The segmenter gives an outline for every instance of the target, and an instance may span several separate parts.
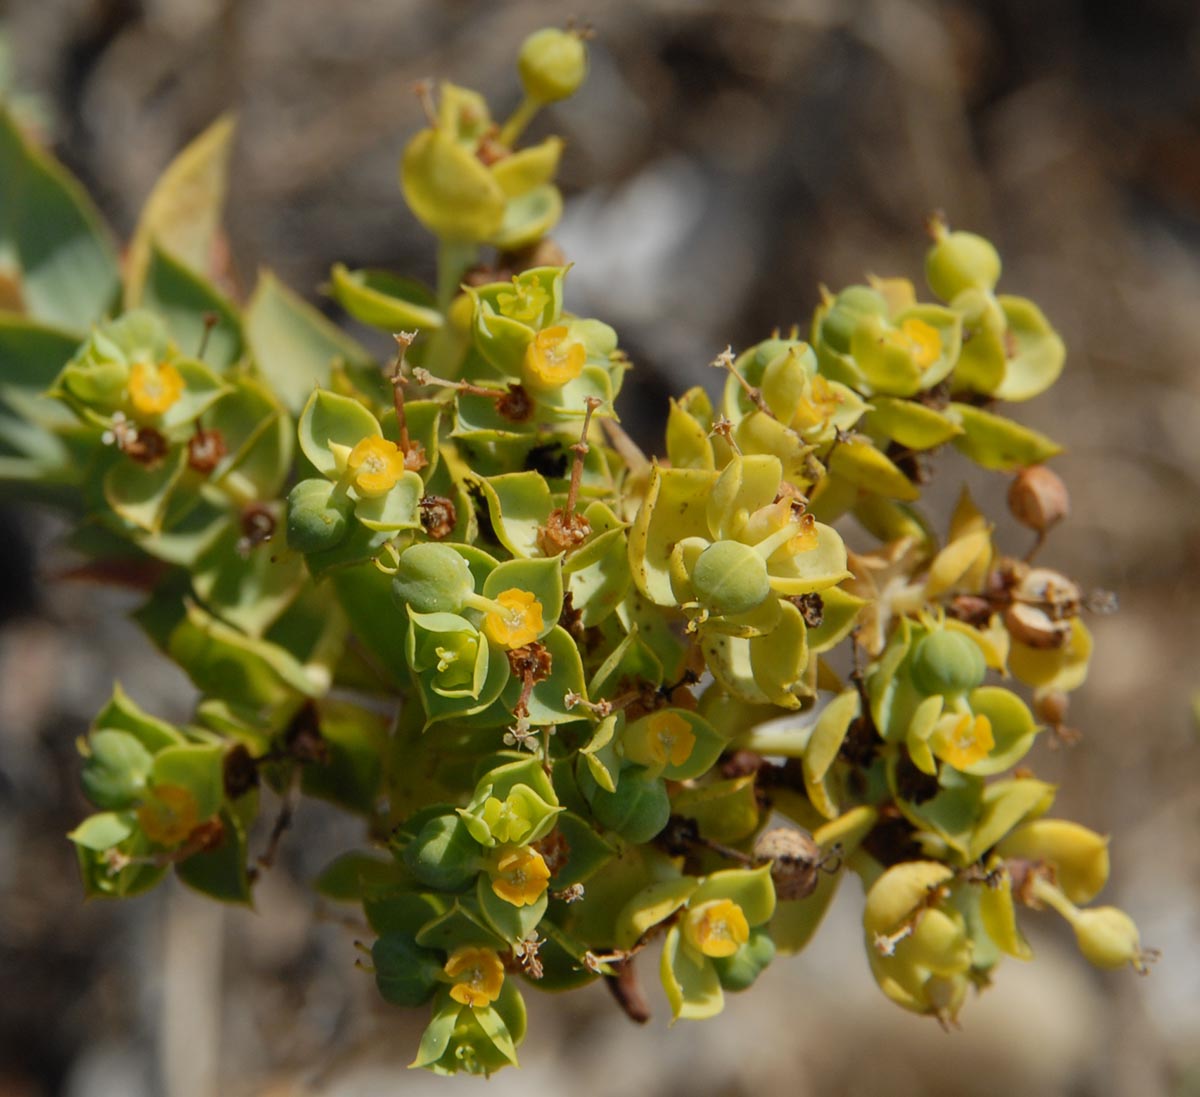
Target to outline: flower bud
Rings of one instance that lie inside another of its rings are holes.
[[[1069,514],[1069,496],[1065,485],[1058,475],[1044,466],[1036,465],[1021,470],[1013,480],[1008,493],[1008,507],[1018,522],[1040,534],[1044,533]]]
[[[352,503],[345,494],[335,495],[335,484],[323,479],[308,479],[297,483],[288,496],[286,535],[289,548],[307,554],[330,549],[342,541],[346,534]]]
[[[588,65],[586,45],[579,34],[554,28],[545,28],[531,34],[522,45],[518,61],[519,74],[526,96],[539,103],[550,103],[566,98],[575,93],[586,78]]]

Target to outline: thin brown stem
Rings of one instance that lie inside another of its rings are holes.
[[[621,961],[616,961],[611,964],[616,970],[616,975],[604,976],[605,985],[622,1011],[636,1024],[646,1024],[652,1016],[650,1008],[637,976],[632,957]]]
[[[565,505],[565,512],[568,523],[573,520],[584,469],[585,457],[591,451],[587,440],[593,414],[601,404],[601,400],[595,397],[588,397],[585,402],[585,415],[579,441],[571,447],[574,456],[571,472],[571,478]]]
[[[416,332],[401,332],[393,334],[398,348],[391,378],[396,416],[399,433],[400,447],[406,455],[412,448],[408,430],[403,387],[406,381],[403,370],[407,351],[416,338]]]

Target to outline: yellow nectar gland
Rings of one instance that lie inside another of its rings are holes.
[[[547,889],[551,873],[541,854],[528,847],[511,847],[497,852],[489,868],[492,890],[498,897],[515,906],[521,907],[534,904]]]
[[[188,789],[174,785],[160,785],[153,788],[148,798],[137,809],[138,823],[147,838],[156,844],[164,846],[175,846],[185,841],[199,823],[198,808],[195,798]]]
[[[908,318],[902,322],[898,331],[891,332],[887,337],[892,344],[909,352],[918,368],[925,370],[941,357],[943,348],[940,334],[933,326],[917,318]]]
[[[817,375],[812,378],[809,393],[798,400],[792,423],[793,428],[804,430],[827,422],[837,410],[843,399],[841,395],[832,388],[823,376]]]
[[[814,517],[806,512],[798,513],[791,500],[784,498],[763,508],[752,517],[757,524],[753,536],[761,536],[764,525],[769,532],[754,544],[754,548],[764,560],[771,560],[782,548],[784,556],[789,558],[817,547],[819,543],[819,534]]]
[[[490,949],[465,946],[457,949],[450,955],[443,970],[455,982],[449,991],[451,998],[469,1007],[486,1006],[498,999],[504,980],[504,967],[497,953]]]
[[[514,275],[512,282],[514,287],[512,292],[506,291],[498,293],[496,298],[501,314],[512,319],[526,323],[531,323],[540,317],[549,301],[549,295],[543,287],[536,283],[523,284]]]
[[[135,411],[143,415],[160,415],[174,405],[182,395],[185,387],[183,379],[179,372],[173,365],[164,362],[157,365],[139,362],[131,367],[129,382],[129,397]]]
[[[684,925],[684,933],[690,943],[705,956],[720,958],[733,955],[749,939],[749,927],[744,912],[738,904],[727,898],[704,903],[689,912]]]
[[[548,388],[561,386],[578,377],[582,371],[586,358],[586,351],[582,343],[568,339],[568,329],[564,326],[554,326],[539,332],[527,348],[524,361],[526,378],[536,387]]]
[[[499,646],[508,649],[521,647],[534,641],[542,631],[544,623],[542,606],[531,593],[515,587],[500,593],[487,613],[483,625],[484,631],[491,641]]]
[[[662,765],[681,765],[690,757],[696,742],[696,738],[689,722],[676,712],[664,711],[650,716],[647,721],[648,740],[647,746],[656,763]]]
[[[384,495],[392,488],[405,472],[404,454],[394,443],[380,436],[370,436],[359,441],[351,451],[347,459],[347,469],[354,474],[353,485],[360,494],[367,497],[376,497]]]
[[[950,714],[940,720],[932,738],[933,752],[942,760],[960,771],[986,758],[995,745],[991,724],[986,716],[963,713],[959,715]]]

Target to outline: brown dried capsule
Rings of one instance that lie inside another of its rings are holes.
[[[520,383],[510,383],[506,392],[496,398],[495,405],[497,412],[506,419],[515,423],[523,423],[532,418],[534,411],[534,403],[527,390]]]
[[[1057,474],[1044,466],[1037,465],[1022,469],[1013,480],[1008,493],[1008,503],[1010,511],[1018,522],[1040,534],[1045,534],[1050,528],[1068,515],[1070,507],[1068,490]]]
[[[754,856],[756,860],[771,863],[771,875],[777,896],[780,900],[801,900],[812,894],[817,885],[818,877],[825,855],[808,832],[796,828],[779,827],[765,831],[754,844]]]
[[[452,533],[457,522],[457,510],[452,500],[446,497],[437,495],[425,495],[419,500],[418,507],[420,520],[425,533],[435,540],[442,540]]]
[[[1017,602],[1005,609],[1003,624],[1014,640],[1033,648],[1042,650],[1062,648],[1069,641],[1071,633],[1070,623],[1065,620],[1054,620],[1045,610],[1033,605]]]
[[[226,455],[227,449],[221,432],[215,428],[205,429],[198,427],[188,441],[187,448],[187,458],[189,467],[203,475],[209,475]]]
[[[228,750],[223,761],[223,782],[226,796],[231,799],[237,799],[259,785],[259,776],[256,761],[244,744],[237,743]]]
[[[1059,572],[1046,568],[1033,568],[1023,573],[1012,592],[1013,600],[1042,608],[1052,620],[1058,621],[1079,615],[1082,595],[1077,585]]]
[[[142,427],[137,429],[136,435],[121,441],[120,447],[126,455],[139,464],[149,467],[155,466],[167,455],[168,445],[165,436],[153,427]]]
[[[1059,727],[1065,724],[1068,712],[1069,698],[1065,692],[1056,690],[1035,696],[1034,703],[1034,709],[1038,718],[1053,727]]]
[[[535,641],[528,644],[508,650],[506,654],[512,671],[515,676],[528,679],[535,683],[543,681],[549,677],[552,667],[552,657],[545,644]]]
[[[555,508],[549,515],[545,526],[539,528],[537,539],[538,545],[546,556],[555,556],[563,552],[569,552],[585,542],[591,533],[591,523],[580,513],[569,513],[563,508]]]

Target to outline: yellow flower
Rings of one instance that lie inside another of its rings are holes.
[[[457,949],[450,955],[443,970],[455,982],[448,994],[461,1004],[472,1007],[488,1005],[498,999],[504,980],[504,970],[502,962],[496,952],[490,949],[465,946]]]
[[[131,367],[129,383],[129,396],[135,410],[142,415],[160,415],[176,403],[185,389],[183,378],[173,365],[164,362],[156,366],[138,361]]]
[[[524,361],[526,378],[534,387],[549,388],[559,387],[578,377],[582,371],[586,358],[586,351],[582,343],[568,339],[568,329],[564,326],[554,326],[539,332],[527,348]]]
[[[380,436],[370,436],[358,442],[351,451],[347,459],[347,468],[354,473],[353,487],[363,496],[376,497],[384,495],[392,488],[405,472],[404,455],[394,443]]]
[[[909,318],[902,322],[898,331],[891,332],[887,337],[892,344],[910,352],[916,365],[924,371],[941,357],[943,347],[940,334],[933,326],[917,318]]]
[[[489,867],[492,890],[498,897],[515,906],[521,907],[534,904],[546,890],[551,873],[541,854],[528,847],[506,847],[497,851]]]
[[[626,738],[626,753],[632,760],[649,765],[664,766],[668,764],[681,765],[690,757],[697,739],[688,721],[675,711],[661,711],[649,717]]]
[[[192,793],[184,787],[173,785],[159,785],[154,788],[149,796],[136,811],[140,828],[152,842],[164,846],[174,846],[180,844],[189,836],[199,823],[197,803]]]
[[[804,430],[823,423],[830,419],[844,398],[831,387],[823,376],[817,375],[812,378],[808,395],[800,398],[793,416],[792,424],[794,428]]]
[[[798,510],[790,498],[784,498],[756,510],[749,518],[740,539],[751,544],[764,560],[776,559],[781,561],[816,548],[820,542],[815,520],[811,514]]]
[[[542,607],[532,593],[516,588],[511,588],[500,593],[494,600],[495,605],[486,614],[483,627],[486,634],[495,644],[508,649],[519,648],[536,640],[544,625]]]
[[[515,275],[512,280],[514,288],[512,292],[506,291],[498,293],[496,300],[502,315],[526,323],[531,323],[539,317],[549,301],[549,295],[543,287],[536,283],[522,284]]]
[[[704,955],[715,958],[732,956],[749,938],[749,926],[745,915],[740,906],[728,898],[703,903],[689,911],[684,926],[684,933],[689,943]]]
[[[931,737],[931,746],[934,754],[942,760],[960,771],[986,758],[995,745],[990,721],[984,715],[952,714],[941,717]]]

